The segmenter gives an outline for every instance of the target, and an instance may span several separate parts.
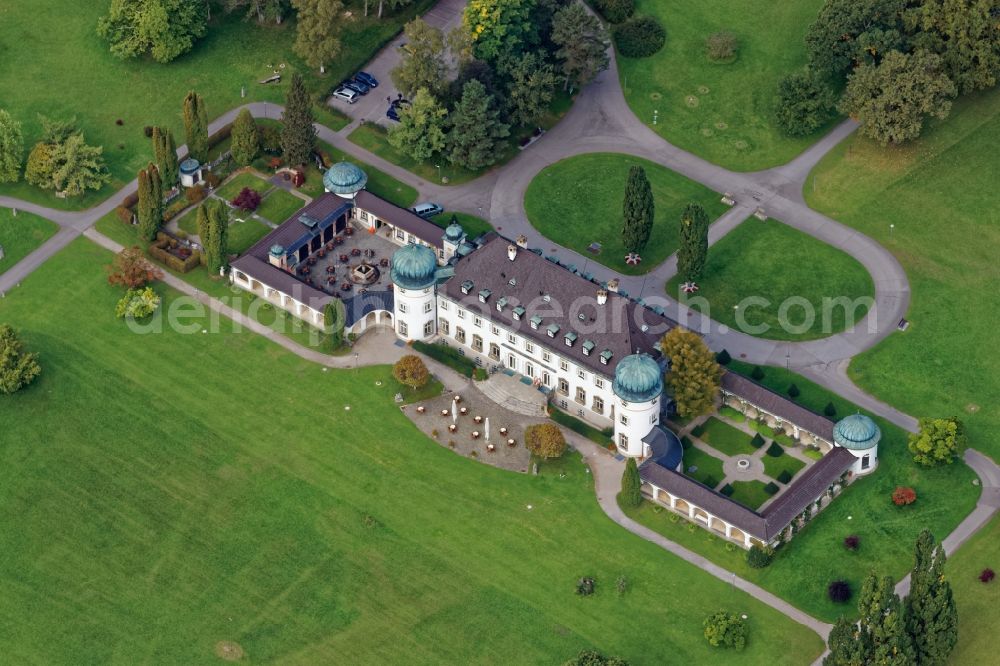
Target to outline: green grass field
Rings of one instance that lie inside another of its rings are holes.
[[[952,587],[959,615],[959,642],[951,656],[950,664],[988,664],[996,657],[996,609],[1000,599],[1000,584],[997,579],[985,584],[977,579],[983,569],[990,568],[1000,572],[1000,555],[996,546],[1000,541],[1000,518],[994,517],[991,522],[954,554],[946,565],[945,573]]]
[[[749,481],[736,481],[731,484],[734,490],[731,499],[753,510],[755,510],[772,497],[765,490],[765,484],[757,480],[751,480]]]
[[[618,58],[619,73],[628,103],[637,117],[673,144],[723,166],[740,171],[763,169],[787,162],[818,139],[821,134],[795,139],[783,135],[773,124],[774,99],[779,79],[806,64],[804,36],[822,6],[821,0],[797,0],[778,4],[761,0],[706,0],[696,3],[665,2],[658,0],[637,0],[636,13],[658,16],[667,33],[666,46],[656,55],[643,59]],[[736,60],[728,64],[715,64],[706,57],[704,42],[709,35],[725,29],[737,34],[740,46]],[[654,110],[658,112],[657,125],[652,125]]]
[[[850,319],[844,306],[833,307],[836,298],[862,299],[874,297],[874,286],[866,269],[851,256],[804,233],[774,220],[764,222],[750,217],[710,248],[704,276],[697,281],[701,289],[694,298],[686,298],[680,289],[682,278],[676,276],[667,283],[667,292],[671,297],[685,300],[692,309],[704,312],[717,321],[739,330],[766,338],[782,340],[805,340],[825,337],[845,330]],[[857,308],[852,308],[854,321],[859,322],[868,311],[868,301],[860,300]],[[783,303],[788,303],[785,317],[781,317]],[[810,310],[806,310],[802,297],[810,304]],[[767,301],[745,301],[750,297]]]
[[[788,471],[793,477],[805,467],[805,463],[787,453],[783,453],[781,456],[775,457],[766,454],[762,456],[762,460],[765,472],[768,476],[776,480],[783,471]]]
[[[972,445],[1000,461],[1000,442],[995,435],[1000,429],[1000,357],[991,351],[997,336],[994,316],[1000,273],[996,255],[1000,245],[1000,215],[996,208],[996,174],[1000,169],[1000,154],[988,138],[1000,135],[1000,89],[957,101],[949,118],[926,131],[924,138],[900,148],[883,148],[858,136],[846,140],[820,162],[805,185],[805,195],[810,205],[874,238],[891,250],[905,268],[912,292],[908,318],[912,324],[906,333],[897,333],[852,360],[849,373],[861,387],[914,416],[959,416],[966,422]]]
[[[306,205],[306,201],[277,187],[263,201],[256,211],[257,214],[276,224],[281,224],[289,218],[297,211],[301,208]]]
[[[756,583],[816,617],[832,622],[841,614],[856,615],[855,605],[841,606],[828,601],[825,588],[834,579],[848,580],[856,592],[869,569],[900,579],[912,566],[912,546],[919,532],[925,527],[943,539],[974,507],[980,491],[972,482],[976,475],[963,463],[932,469],[915,466],[906,447],[906,433],[885,420],[875,417],[883,435],[879,451],[879,467],[875,473],[854,483],[797,535],[790,545],[781,548],[770,567],[758,571],[747,566],[743,549],[727,550],[724,543],[703,530],[688,532],[682,520],[678,525],[669,520],[667,511],[656,512],[650,502],[629,513],[642,523],[728,569]],[[780,368],[768,367],[761,383],[782,394],[792,381],[802,390],[797,402],[819,412],[831,400],[842,417],[863,410],[803,377]],[[893,489],[901,485],[914,487],[919,501],[907,507],[895,507],[890,500]],[[856,552],[846,550],[842,539],[852,534],[860,536],[861,544]],[[750,366],[734,360],[728,367],[749,373]],[[686,465],[694,448],[684,452]]]
[[[270,183],[251,172],[244,172],[236,175],[218,189],[216,194],[223,199],[230,201],[236,197],[245,187],[251,189],[262,195],[273,187]]]
[[[23,123],[28,149],[37,140],[40,129],[37,113],[65,119],[76,117],[90,144],[103,145],[113,182],[98,192],[65,201],[23,182],[0,185],[0,193],[63,209],[79,209],[95,205],[131,179],[152,158],[151,143],[142,132],[145,125],[165,125],[173,129],[178,145],[184,142],[180,103],[188,90],[195,89],[204,96],[210,120],[243,103],[254,101],[283,102],[292,72],[303,72],[308,87],[317,96],[368,60],[411,17],[427,9],[431,0],[421,0],[382,20],[361,17],[362,2],[347,2],[355,17],[344,29],[342,54],[328,66],[324,77],[304,65],[291,51],[296,28],[292,15],[280,26],[259,27],[254,21],[243,21],[241,11],[228,16],[215,7],[208,35],[188,54],[164,66],[145,59],[122,61],[112,56],[96,31],[97,19],[106,11],[108,3],[55,0],[44,3],[8,3],[4,8],[0,48],[5,65],[0,71],[0,90],[5,91],[2,106]],[[284,63],[282,83],[262,85],[256,83]],[[319,121],[340,124],[332,112],[318,113]],[[23,44],[44,44],[46,48],[26,49]],[[242,86],[246,86],[247,98],[241,98]]]
[[[236,641],[251,661],[297,663],[560,663],[590,645],[638,664],[674,660],[707,664],[721,655],[702,638],[702,618],[720,608],[749,615],[750,641],[740,658],[746,664],[802,664],[814,660],[823,647],[818,636],[726,584],[620,528],[600,512],[589,476],[575,454],[535,476],[510,473],[458,456],[421,435],[392,402],[396,386],[387,367],[325,372],[250,333],[195,333],[134,334],[111,313],[120,291],[107,285],[103,269],[111,255],[81,238],[41,268],[0,305],[0,318],[19,329],[27,346],[40,352],[44,375],[30,388],[0,402],[4,436],[0,441],[0,516],[8,529],[0,571],[0,612],[5,624],[4,652],[8,661],[56,664],[110,662],[211,663],[218,641]],[[587,599],[574,595],[574,582],[583,574],[597,577],[597,593]],[[630,582],[626,595],[613,591],[619,574]],[[211,328],[208,319],[195,319],[195,328]],[[630,618],[610,627],[608,617]],[[175,294],[164,290],[168,309]],[[52,289],[69,281],[74,289]]]
[[[246,214],[235,211],[229,211],[230,218],[228,244],[230,253],[242,254],[261,238],[271,231],[268,226]],[[177,224],[180,229],[190,235],[197,235],[197,207],[186,212]],[[131,245],[136,243],[133,229],[121,225],[123,231],[132,233],[132,237],[127,244]],[[242,222],[234,218],[243,218]]]
[[[473,240],[481,235],[493,230],[493,226],[487,221],[477,216],[459,212],[446,211],[429,219],[440,227],[445,228],[449,225],[453,216],[455,217],[465,232],[469,240]]]
[[[3,249],[4,256],[0,261],[0,275],[40,246],[58,231],[58,226],[46,219],[21,211],[15,216],[10,209],[0,208],[0,245]]]
[[[713,488],[721,482],[724,476],[722,461],[708,453],[696,448],[692,447],[684,451],[684,471],[685,475]],[[714,479],[714,483],[707,482]]]
[[[729,456],[744,455],[749,455],[757,451],[751,444],[752,437],[738,429],[712,416],[703,425],[702,433],[698,437],[704,442],[720,452]]]
[[[525,208],[532,225],[548,238],[625,274],[641,274],[651,270],[677,250],[679,221],[684,207],[691,202],[702,203],[712,221],[724,212],[725,206],[720,203],[718,194],[662,166],[636,157],[609,153],[594,153],[567,158],[542,170],[530,184],[525,196]],[[622,203],[629,170],[632,165],[643,166],[653,189],[655,205],[654,227],[647,245],[641,252],[644,261],[637,266],[627,265],[621,236],[622,218]],[[587,248],[595,241],[603,245],[599,255],[591,255]]]

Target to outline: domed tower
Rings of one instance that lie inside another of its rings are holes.
[[[447,261],[457,252],[458,248],[466,239],[466,234],[454,215],[446,230],[443,239],[444,260]]]
[[[623,358],[616,367],[612,388],[615,396],[615,442],[620,453],[632,457],[645,457],[649,454],[642,440],[659,422],[660,402],[664,386],[662,372],[658,364],[650,355],[637,353]]]
[[[407,244],[393,254],[390,277],[394,285],[394,314],[397,336],[407,341],[428,339],[434,336],[436,332],[435,274],[437,269],[436,253],[427,246],[416,244]]]
[[[855,414],[846,417],[835,424],[833,433],[835,445],[850,450],[856,459],[852,469],[855,474],[860,475],[871,473],[878,465],[878,445],[881,435],[880,429],[870,417],[859,414]]]
[[[339,162],[330,167],[323,176],[324,191],[333,193],[345,199],[353,199],[357,193],[363,189],[367,182],[367,176],[364,171],[355,165],[347,162]]]

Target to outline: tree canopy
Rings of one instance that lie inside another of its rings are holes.
[[[293,7],[297,10],[296,37],[292,50],[308,65],[324,71],[325,65],[336,57],[341,51],[340,31],[345,21],[343,1],[339,0],[292,0]]]
[[[163,182],[167,189],[174,187],[178,180],[179,170],[175,141],[171,130],[154,126],[152,136],[155,160]]]
[[[789,136],[806,136],[816,131],[828,121],[835,103],[834,95],[829,85],[808,68],[785,76],[779,81],[776,104],[776,120],[780,129]]]
[[[624,248],[629,252],[640,252],[646,245],[651,234],[655,213],[655,203],[650,183],[642,166],[633,165],[629,171],[626,184],[623,202],[623,226],[622,233]]]
[[[396,380],[414,390],[426,385],[430,378],[430,374],[422,359],[418,356],[412,354],[401,357],[393,366],[393,374]]]
[[[440,95],[446,87],[448,67],[445,58],[446,49],[444,35],[440,29],[430,25],[418,16],[404,26],[405,43],[400,49],[401,56],[399,64],[389,72],[393,82],[402,93],[411,98],[421,87],[436,95]]]
[[[6,110],[0,108],[0,182],[16,182],[20,176],[24,147],[21,123],[13,119]]]
[[[315,119],[313,114],[312,103],[301,76],[296,72],[292,78],[291,84],[287,94],[285,107],[282,117],[283,122],[280,141],[284,160],[291,165],[300,165],[308,162],[316,144],[316,130],[314,126]]]
[[[548,459],[560,457],[565,452],[567,444],[563,433],[555,424],[546,422],[529,426],[525,430],[525,444],[529,451],[542,458]]]
[[[23,351],[23,346],[12,327],[3,323],[0,327],[0,393],[10,395],[31,383],[41,372],[37,354]]]
[[[203,163],[207,161],[209,148],[208,141],[208,126],[207,113],[203,98],[194,91],[189,91],[183,101],[183,117],[188,151],[188,155]]]
[[[537,29],[533,20],[533,14],[536,4],[536,0],[470,0],[465,8],[463,15],[463,23],[473,42],[473,49],[476,57],[494,63],[504,54],[520,53],[533,44],[537,38]]]
[[[109,284],[122,286],[128,289],[132,289],[144,286],[148,283],[162,278],[163,273],[146,259],[144,252],[137,245],[127,248],[123,248],[115,257],[112,265],[107,267],[109,272],[108,279]]]
[[[444,149],[446,139],[444,130],[447,112],[427,89],[421,87],[413,97],[410,105],[402,108],[399,114],[400,120],[389,132],[388,139],[390,144],[405,154],[418,161],[427,160]]]
[[[580,2],[572,2],[557,11],[553,17],[551,41],[557,46],[556,56],[561,63],[561,69],[567,87],[579,88],[589,83],[609,65],[608,49],[610,45],[606,30],[597,18],[586,10]]]
[[[967,445],[967,437],[963,423],[957,417],[943,418],[924,418],[919,419],[919,433],[911,433],[908,438],[908,447],[915,461],[921,465],[932,466],[951,463],[955,457],[963,452]]]
[[[465,84],[461,97],[449,117],[450,130],[447,137],[448,158],[451,163],[471,170],[478,170],[495,163],[502,148],[502,141],[510,134],[509,125],[500,119],[500,112],[493,97],[488,94],[483,84],[475,79],[471,79]]]
[[[157,62],[166,63],[191,50],[196,40],[207,35],[208,6],[205,2],[186,0],[112,0],[108,14],[98,19],[98,35],[109,42],[111,53],[120,58],[129,58],[150,54]]]
[[[677,267],[678,273],[686,281],[695,281],[702,275],[707,259],[709,218],[703,207],[699,204],[694,203],[686,205],[680,220],[680,243],[677,255]]]
[[[244,107],[240,112],[233,124],[231,135],[231,154],[234,162],[239,166],[248,166],[258,155],[260,148],[260,143],[257,125],[249,110]]]
[[[666,380],[671,396],[675,401],[678,415],[685,419],[708,413],[714,406],[715,399],[719,389],[722,371],[713,354],[698,334],[681,326],[676,326],[667,333],[661,341],[660,345],[663,352],[670,362],[670,369],[666,376]]]
[[[950,585],[944,573],[946,558],[943,546],[936,542],[929,530],[923,530],[918,537],[915,547],[914,566],[911,573],[909,594],[904,601],[906,629],[913,640],[913,646],[919,665],[945,665],[958,640],[958,623],[957,612]]]

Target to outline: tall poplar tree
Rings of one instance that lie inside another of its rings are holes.
[[[171,130],[154,126],[152,138],[155,160],[165,188],[169,189],[174,187],[177,183],[179,172],[175,141]]]
[[[20,122],[13,119],[6,110],[0,108],[0,182],[15,182],[19,179],[24,150],[23,136]]]
[[[868,663],[871,659],[872,649],[867,632],[862,631],[856,622],[841,616],[836,622],[830,633],[828,641],[829,653],[824,659],[823,666],[861,666]]]
[[[209,148],[208,141],[208,127],[207,114],[202,97],[193,91],[189,91],[184,100],[183,107],[183,113],[187,145],[189,156],[203,163],[207,161]]]
[[[654,219],[655,205],[651,186],[643,168],[639,166],[632,166],[629,171],[625,191],[623,203],[623,227],[622,232],[624,245],[627,251],[638,253],[644,248],[649,239]]]
[[[708,232],[709,222],[707,214],[701,204],[688,204],[683,211],[680,222],[680,243],[677,255],[677,264],[678,274],[686,281],[695,281],[702,275],[707,260],[708,246]]]
[[[894,591],[894,584],[892,578],[888,576],[879,577],[875,572],[871,572],[863,582],[859,598],[860,626],[865,641],[872,646],[870,657],[865,663],[911,665],[915,663],[912,640],[905,627],[902,605],[898,596]]]
[[[281,132],[280,139],[284,160],[291,165],[300,165],[306,163],[315,147],[316,139],[315,121],[312,110],[311,101],[305,87],[301,76],[297,72],[292,79],[290,88],[287,95],[285,109],[282,117],[283,125]]]
[[[136,212],[137,216],[140,236],[147,241],[153,241],[162,223],[163,205],[163,196],[162,183],[156,166],[151,163],[138,173],[138,200]]]
[[[244,108],[238,115],[233,124],[231,136],[231,154],[235,163],[240,166],[247,166],[257,157],[260,147],[258,129],[256,123],[249,110]]]
[[[641,481],[636,463],[634,458],[628,458],[622,478],[620,496],[622,504],[627,507],[634,508],[639,506],[642,502],[641,487]]]
[[[223,201],[213,198],[204,201],[198,209],[196,221],[200,236],[204,260],[209,272],[215,274],[225,265],[228,254],[228,212]]]
[[[923,530],[918,537],[915,547],[915,563],[911,572],[910,591],[904,602],[906,630],[912,638],[917,661],[921,666],[945,664],[958,639],[957,612],[949,582],[944,575],[945,553],[941,544],[937,544],[929,530]]]

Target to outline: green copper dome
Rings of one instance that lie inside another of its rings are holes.
[[[347,162],[339,162],[328,169],[323,178],[324,188],[328,191],[340,195],[353,195],[365,187],[367,180],[367,174],[357,166]]]
[[[451,222],[445,230],[445,238],[450,241],[457,242],[463,237],[464,231],[460,224],[457,222],[457,218],[453,216]]]
[[[649,354],[633,354],[622,359],[615,369],[615,374],[613,384],[614,393],[622,399],[629,402],[645,402],[653,400],[661,394],[663,389],[663,376],[658,364]]]
[[[834,440],[836,444],[847,449],[862,450],[871,448],[877,445],[881,437],[880,429],[871,418],[860,414],[855,414],[846,417],[835,424],[834,429]]]
[[[419,289],[427,287],[434,283],[437,266],[437,261],[435,252],[427,246],[418,244],[408,244],[395,252],[392,257],[392,267],[390,273],[390,277],[395,284],[405,289]]]

